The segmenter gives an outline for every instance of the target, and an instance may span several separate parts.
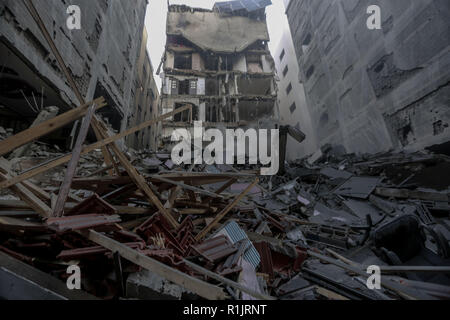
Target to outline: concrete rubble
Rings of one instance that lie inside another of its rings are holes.
[[[167,138],[175,127],[190,127],[196,119],[233,127],[246,127],[249,122],[275,124],[274,113],[276,94],[264,9],[271,1],[252,1],[257,8],[239,7],[233,2],[217,2],[212,11],[182,6],[170,6],[168,16],[168,43],[162,64],[165,82],[161,99],[162,113],[157,108],[139,123],[137,117],[127,119],[121,129],[122,106],[128,101],[140,100],[129,85],[114,100],[107,90],[94,90],[97,81],[84,84],[83,91],[96,91],[92,101],[85,100],[67,65],[51,37],[45,37],[52,54],[57,58],[54,64],[67,78],[69,96],[79,100],[76,107],[65,110],[50,110],[21,130],[0,127],[0,299],[71,299],[270,300],[450,300],[450,156],[426,150],[410,152],[397,149],[375,154],[350,154],[335,145],[324,145],[315,153],[297,161],[285,162],[288,135],[301,144],[306,136],[297,128],[281,125],[280,170],[276,176],[260,176],[261,165],[177,165],[172,160],[170,146],[158,147],[144,148],[142,131],[154,138],[154,126],[166,131],[161,136]],[[25,7],[6,0],[8,16],[17,18],[16,24],[25,24],[23,16],[26,9],[37,22],[41,18],[29,0]],[[40,139],[68,125],[72,126],[69,147]],[[129,84],[136,56],[128,52],[139,47],[130,36],[126,54],[130,60],[122,71],[123,81]],[[112,102],[119,106],[107,120],[96,112]],[[221,93],[199,94],[199,83],[208,82]],[[228,67],[226,58],[242,59],[245,71]],[[229,29],[220,41],[213,37],[204,37],[213,24],[219,34]],[[79,269],[81,290],[72,292],[69,288]],[[193,70],[194,63],[217,66],[218,70]],[[38,24],[41,34],[48,34],[45,25]],[[155,85],[147,78],[145,92]],[[0,23],[12,28],[17,26],[8,21]],[[138,26],[133,26],[133,35],[141,33]],[[112,14],[105,3],[104,14]]]
[[[425,152],[409,153],[390,153],[362,156],[335,153],[326,147],[312,165],[309,158],[286,165],[285,174],[255,181],[257,167],[197,166],[191,170],[188,166],[175,166],[170,170],[165,164],[170,154],[131,150],[127,153],[160,200],[180,224],[177,232],[152,203],[146,199],[126,175],[110,176],[106,172],[95,174],[102,167],[101,152],[94,153],[80,163],[79,175],[72,182],[72,192],[83,200],[79,204],[70,199],[66,204],[66,217],[43,219],[24,202],[5,197],[0,200],[0,250],[39,269],[63,279],[67,277],[65,270],[67,263],[76,263],[84,271],[83,288],[92,295],[102,298],[157,299],[197,299],[206,298],[122,258],[119,274],[114,255],[83,237],[83,230],[97,230],[106,236],[191,277],[197,277],[223,289],[231,299],[252,299],[257,293],[266,298],[289,299],[373,300],[398,299],[450,299],[450,221],[449,180],[432,178],[447,175],[450,170],[450,157]],[[367,288],[367,266],[379,266],[383,274],[380,291]],[[35,180],[37,186],[50,193],[59,188],[63,169],[49,177]],[[231,285],[214,279],[194,268],[191,263],[232,281]],[[221,219],[217,219],[237,196],[243,194],[242,201],[234,205]],[[243,285],[251,291],[243,292],[233,283]],[[63,221],[65,227],[54,227]]]

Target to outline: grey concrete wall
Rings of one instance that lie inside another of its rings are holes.
[[[131,96],[134,102],[133,106],[128,109],[127,122],[127,128],[131,128],[151,119],[156,118],[158,114],[159,94],[157,86],[154,77],[153,65],[147,52],[148,33],[144,27],[139,56],[136,62],[136,69]],[[155,149],[156,145],[156,140],[157,130],[155,126],[151,126],[140,131],[136,134],[130,135],[126,138],[126,145],[137,150],[146,149]]]
[[[363,152],[374,153],[394,148],[415,150],[448,141],[450,137],[450,18],[450,0],[291,0],[288,5],[287,14],[300,68],[300,81],[304,83],[311,119],[321,146],[327,143],[344,146],[348,152]],[[382,30],[368,30],[366,23],[368,18],[367,9],[369,5],[377,5],[381,7]]]
[[[288,136],[287,149],[287,153],[286,157],[288,161],[293,161],[307,156],[314,153],[318,149],[315,129],[312,125],[309,109],[306,100],[304,86],[299,81],[299,68],[289,27],[286,27],[275,53],[274,57],[278,78],[278,99],[280,114],[280,123],[284,125],[290,125],[299,129],[306,135],[306,139],[300,145],[293,137]],[[288,94],[286,90],[290,84],[292,89]],[[288,71],[285,76],[284,73],[286,66]],[[285,54],[281,57],[283,50]],[[295,102],[295,110],[293,107]]]
[[[119,129],[125,126],[127,110],[133,103],[133,99],[131,95],[135,70],[135,63],[140,50],[147,0],[124,1],[120,0],[78,0],[64,1],[34,1],[35,5],[81,92],[87,101],[100,94],[105,94],[111,109],[106,111],[116,119],[115,128]],[[70,88],[55,59],[36,24],[26,9],[22,1],[12,0],[1,0],[0,5],[0,40],[13,50],[43,78],[60,92],[62,99],[70,105],[78,105],[78,101]],[[81,30],[70,30],[65,26],[68,16],[66,12],[68,5],[78,5],[81,10]]]

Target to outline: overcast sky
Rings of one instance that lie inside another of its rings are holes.
[[[147,9],[146,22],[146,26],[149,36],[147,48],[155,71],[156,72],[161,60],[164,50],[166,39],[165,32],[166,28],[167,0],[149,0],[149,4]],[[266,9],[268,25],[271,40],[270,43],[270,49],[273,55],[280,40],[284,29],[288,27],[287,19],[285,15],[283,0],[272,0],[273,4]],[[170,0],[170,4],[184,4],[193,7],[212,9],[213,6],[216,0]],[[160,91],[161,79],[155,75],[155,79],[158,85]]]

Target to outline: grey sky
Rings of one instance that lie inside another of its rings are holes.
[[[167,0],[149,0],[149,4],[147,9],[146,22],[145,20],[146,26],[149,36],[147,49],[149,54],[156,73],[157,69],[162,57],[166,40],[165,30],[166,24],[167,4]],[[270,44],[270,49],[273,54],[280,40],[284,29],[288,27],[287,20],[283,3],[283,0],[272,0],[273,4],[266,9],[268,22],[268,26],[271,39]],[[184,4],[193,7],[197,7],[211,9],[216,1],[217,0],[170,0],[170,4]],[[158,85],[158,89],[160,89],[161,83],[161,79],[155,75],[155,79]]]

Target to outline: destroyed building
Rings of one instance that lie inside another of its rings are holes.
[[[274,79],[274,62],[268,49],[269,37],[265,15],[265,8],[271,1],[251,8],[235,7],[232,2],[216,3],[213,10],[191,8],[186,6],[170,5],[167,17],[167,37],[166,50],[163,58],[161,74],[162,79],[161,106],[163,114],[190,104],[193,109],[192,115],[186,111],[163,123],[162,134],[163,141],[168,142],[174,129],[192,127],[191,121],[203,121],[205,127],[228,128],[271,126],[277,117],[276,98],[276,85]]]
[[[144,28],[137,64],[134,82],[132,89],[132,97],[134,97],[134,108],[130,108],[128,114],[126,128],[133,127],[141,123],[154,118],[159,114],[159,92],[153,75],[154,71],[153,66],[147,51],[148,34],[146,28]],[[150,149],[155,150],[157,146],[156,141],[158,134],[158,126],[152,126],[140,131],[133,135],[127,137],[127,145],[135,150]]]
[[[314,1],[302,0],[285,0],[286,9],[300,70],[299,80],[305,87],[307,104],[320,146],[327,144],[344,147],[346,152],[374,153],[394,149],[419,150],[426,147],[447,143],[450,136],[450,120],[449,97],[450,65],[449,44],[450,9],[448,0],[401,1],[333,0]],[[370,17],[366,10],[372,5],[377,5],[381,12],[381,29],[370,30],[366,23]]]
[[[33,7],[40,1],[24,0],[19,2],[6,1],[0,11],[1,43],[10,49],[6,60],[13,68],[20,61],[34,73],[16,83],[6,64],[1,65],[3,86],[8,94],[24,91],[32,110],[35,92],[19,84],[38,79],[54,89],[52,97],[78,107],[68,110],[62,102],[47,103],[31,126],[0,130],[0,299],[27,300],[109,300],[114,301],[144,299],[190,300],[191,309],[207,300],[450,300],[450,156],[425,150],[410,152],[405,150],[370,154],[340,154],[330,144],[307,157],[290,162],[284,161],[285,152],[278,153],[282,169],[273,176],[261,176],[261,164],[175,164],[168,150],[148,150],[148,136],[158,142],[157,124],[163,124],[166,138],[173,128],[190,126],[190,117],[226,127],[276,123],[276,92],[264,11],[270,0],[242,0],[217,3],[212,11],[181,6],[169,6],[168,47],[162,64],[166,93],[162,96],[164,111],[159,109],[150,60],[146,52],[146,31],[136,26],[131,32],[127,25],[142,22],[143,1],[79,1],[95,12],[96,8],[108,16],[99,42],[100,52],[84,51],[82,34],[73,33],[73,44],[63,37],[65,22],[52,20],[65,1],[57,1],[54,6]],[[124,75],[127,94],[117,97],[109,86],[97,92],[95,85],[84,88],[73,68],[81,63],[99,71],[89,85],[101,80],[116,82],[111,70],[121,69],[124,48],[129,44],[128,32],[140,38],[131,40],[133,63]],[[48,153],[40,158],[19,156],[31,142],[40,152],[44,147],[36,141],[82,119],[75,143],[68,153]],[[122,120],[120,132],[113,133],[94,112],[130,100]],[[285,151],[288,134],[299,144],[306,140],[305,134],[293,127],[280,124],[280,149]],[[287,51],[276,56],[288,69],[282,83],[295,80],[295,73],[289,73],[294,55]],[[157,302],[151,307],[163,305],[166,318],[179,318],[182,309]],[[338,1],[297,1],[324,10],[320,3],[344,4]],[[2,97],[0,103],[12,113],[15,102]],[[374,274],[369,270],[375,270],[379,277],[378,288],[369,286]],[[77,92],[85,90],[93,101],[84,103]],[[215,95],[206,95],[208,79],[217,90]],[[90,127],[96,131],[97,142],[86,139]],[[123,140],[134,147],[123,151],[117,143]],[[32,53],[39,41],[44,56]],[[93,24],[83,34],[101,30]],[[228,101],[235,113],[225,113]],[[12,125],[10,118],[1,116],[0,120]],[[119,37],[114,36],[115,28],[120,29]],[[345,5],[363,2],[348,0]],[[201,70],[183,69],[192,65]],[[243,306],[230,301],[227,306]],[[26,47],[30,40],[36,46]],[[214,113],[205,107],[213,105]]]
[[[98,112],[116,132],[126,127],[128,115],[136,113],[135,109],[141,108],[143,113],[147,106],[139,102],[137,90],[144,86],[146,90],[145,95],[151,93],[146,85],[136,84],[134,80],[140,66],[137,62],[139,56],[145,59],[141,49],[147,0],[125,1],[94,1],[80,0],[69,4],[64,1],[40,1],[37,10],[54,43],[67,63],[67,67],[84,99],[89,102],[95,97],[103,96],[109,105]],[[6,129],[11,128],[15,134],[31,125],[42,108],[56,106],[60,114],[81,104],[65,77],[64,72],[59,67],[57,61],[33,17],[26,8],[28,1],[5,0],[0,2],[0,125]],[[70,145],[70,135],[75,136],[71,124],[52,134],[46,141],[64,147]],[[69,29],[68,22],[73,12],[69,11],[69,5],[78,5],[79,9],[80,29]],[[147,66],[147,76],[152,77],[151,67]],[[158,91],[153,89],[154,96]]]

